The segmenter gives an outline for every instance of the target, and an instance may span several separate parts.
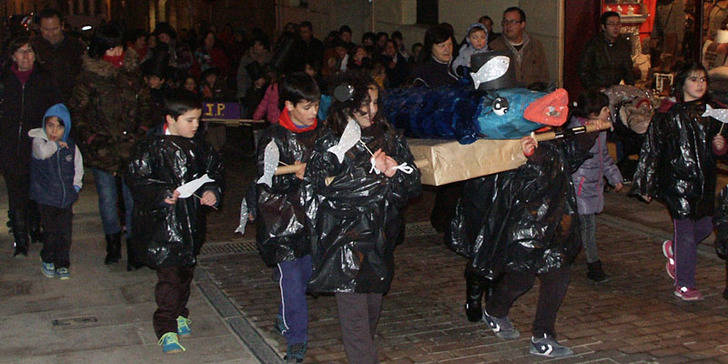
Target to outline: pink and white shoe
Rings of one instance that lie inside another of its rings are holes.
[[[681,299],[685,301],[693,301],[702,300],[703,298],[702,294],[698,290],[694,288],[682,287],[675,287],[674,295]]]
[[[675,280],[675,273],[676,269],[674,257],[673,245],[673,241],[669,240],[665,240],[662,245],[662,249],[663,255],[667,258],[666,269],[667,273],[671,279]]]

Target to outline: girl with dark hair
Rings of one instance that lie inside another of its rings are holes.
[[[99,197],[99,209],[106,238],[107,248],[105,264],[117,263],[121,257],[121,236],[122,226],[119,220],[117,203],[118,187],[120,182],[126,212],[125,219],[127,246],[127,270],[141,266],[134,255],[132,239],[132,222],[133,200],[129,189],[119,176],[125,168],[134,143],[145,136],[147,130],[152,126],[150,91],[141,82],[138,59],[129,52],[123,52],[121,33],[111,24],[100,27],[91,42],[88,56],[83,56],[83,66],[69,103],[69,108],[75,123],[76,139],[84,157],[85,165],[91,168]]]
[[[374,339],[383,296],[389,289],[394,273],[394,249],[403,224],[401,212],[409,199],[420,193],[420,174],[415,165],[405,139],[397,134],[379,111],[380,89],[373,80],[364,74],[348,72],[334,83],[334,98],[327,121],[330,130],[319,139],[306,169],[306,180],[310,180],[315,196],[307,211],[316,211],[312,237],[313,274],[309,282],[309,290],[313,292],[333,292],[336,296],[344,346],[349,362],[362,363],[378,363]],[[361,129],[361,138],[354,146],[338,155],[328,151],[337,144],[347,142],[341,137],[348,124],[350,130]],[[408,169],[396,166],[406,164],[413,168]]]
[[[707,72],[703,66],[697,63],[692,63],[683,67],[677,75],[673,90],[677,103],[664,106],[656,113],[651,122],[642,148],[631,194],[637,194],[649,201],[654,197],[664,202],[667,206],[673,220],[674,228],[673,240],[663,241],[662,250],[667,259],[666,269],[675,286],[674,295],[685,301],[701,300],[703,295],[696,289],[695,272],[697,257],[697,245],[711,233],[713,228],[711,219],[714,212],[716,177],[716,156],[726,154],[726,139],[720,134],[721,123],[712,117],[703,115],[710,107],[707,94],[708,86]]]
[[[425,43],[420,58],[419,62],[413,71],[413,81],[414,85],[420,85],[433,88],[454,84],[458,80],[457,76],[451,69],[451,64],[453,60],[453,54],[454,44],[452,34],[447,28],[441,25],[437,25],[428,29],[425,35]]]
[[[10,42],[8,50],[9,66],[2,70],[0,81],[0,156],[3,160],[2,171],[8,192],[10,225],[14,239],[14,256],[21,255],[27,256],[29,241],[29,237],[36,241],[41,240],[40,225],[40,217],[37,206],[29,197],[30,175],[29,165],[31,160],[31,140],[27,133],[31,129],[41,127],[44,113],[51,106],[62,101],[51,74],[39,67],[29,36],[20,36]]]
[[[609,154],[606,143],[606,131],[601,131],[589,152],[593,156],[586,160],[572,176],[576,197],[580,223],[579,225],[582,243],[585,250],[588,270],[587,278],[596,282],[605,282],[609,277],[604,273],[598,253],[596,241],[596,220],[595,215],[603,210],[604,204],[604,179],[606,178],[618,193],[622,188],[622,176],[613,159]],[[605,94],[595,89],[592,89],[578,96],[569,127],[592,125],[596,120],[610,120],[609,99]]]

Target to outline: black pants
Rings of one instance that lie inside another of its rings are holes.
[[[190,295],[190,287],[193,276],[194,266],[189,267],[164,267],[156,269],[158,281],[155,287],[155,299],[158,307],[153,316],[153,324],[156,335],[159,339],[166,333],[170,332],[177,333],[177,322],[176,320],[178,316],[189,317],[189,312],[186,306]]]
[[[568,266],[559,270],[538,275],[540,283],[538,303],[532,332],[534,337],[539,337],[547,334],[555,337],[555,321],[560,306],[566,294],[570,279],[570,270]],[[533,273],[511,272],[504,274],[495,284],[494,292],[486,304],[486,310],[489,315],[501,318],[506,317],[514,301],[532,288],[537,275]]]
[[[374,339],[381,309],[382,301],[382,294],[378,293],[336,293],[336,298],[342,334],[342,339],[348,362],[354,364],[369,364],[378,363],[377,351]]]
[[[9,215],[12,216],[11,221],[11,226],[16,244],[19,246],[26,246],[29,241],[29,233],[35,233],[40,231],[40,216],[37,205],[34,201],[30,200],[29,194],[30,180],[28,173],[20,173],[6,169],[3,172],[8,194],[9,210]],[[41,238],[38,235],[34,238]]]
[[[45,237],[41,254],[43,262],[54,264],[55,268],[68,268],[70,265],[70,249],[72,234],[72,220],[73,216],[72,207],[62,208],[47,205],[39,204],[42,228],[45,232]]]

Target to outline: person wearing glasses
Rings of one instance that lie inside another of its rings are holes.
[[[518,83],[525,87],[543,89],[549,82],[549,76],[548,65],[543,45],[536,38],[531,38],[525,30],[526,26],[526,15],[524,11],[517,7],[510,7],[504,11],[503,16],[502,23],[503,34],[488,44],[492,50],[511,52],[511,60],[516,62],[516,79]]]
[[[601,32],[587,42],[578,69],[579,78],[584,88],[605,88],[618,84],[623,80],[625,84],[633,85],[635,81],[631,56],[631,49],[629,41],[620,36],[621,21],[619,13],[609,11],[602,14],[600,18],[600,24]]]

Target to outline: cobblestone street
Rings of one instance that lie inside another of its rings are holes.
[[[723,262],[716,257],[709,240],[700,247],[697,280],[706,300],[695,303],[685,303],[672,296],[672,283],[665,272],[665,261],[660,249],[661,240],[670,237],[672,226],[664,207],[658,203],[644,204],[622,194],[608,193],[606,212],[598,217],[597,236],[601,259],[612,280],[597,286],[586,279],[586,264],[582,253],[572,268],[572,281],[557,321],[559,340],[575,350],[576,355],[558,362],[645,362],[678,363],[691,361],[728,362],[728,306],[722,296],[726,275]],[[407,239],[395,252],[397,268],[391,290],[384,298],[384,306],[377,332],[380,360],[385,363],[436,362],[468,363],[493,362],[530,362],[538,359],[527,352],[538,289],[534,288],[518,300],[509,315],[522,334],[518,340],[507,341],[497,338],[481,323],[469,323],[464,316],[464,259],[445,247],[441,236],[431,229],[427,220],[433,195],[427,191],[424,196],[409,207]],[[264,266],[254,247],[254,226],[249,226],[246,235],[216,241],[213,233],[201,256],[201,270],[207,272],[212,286],[226,296],[262,341],[280,355],[285,352],[285,340],[272,327],[278,309],[279,291],[270,269]],[[335,299],[330,296],[309,297],[310,339],[306,362],[346,363],[341,341]]]

